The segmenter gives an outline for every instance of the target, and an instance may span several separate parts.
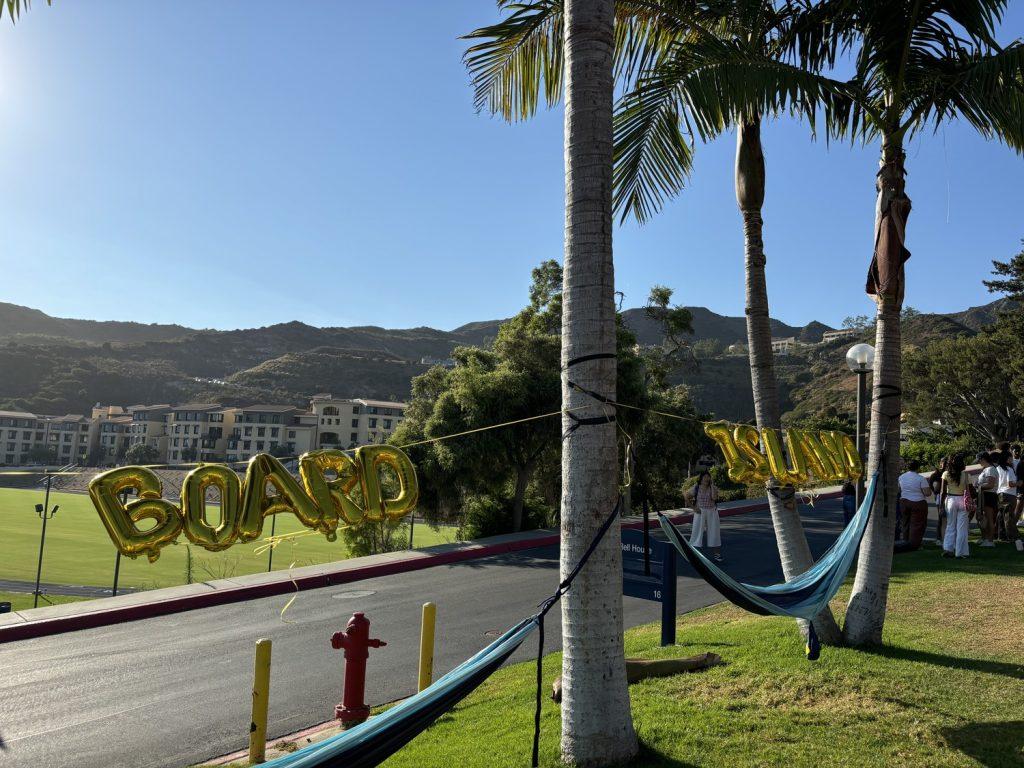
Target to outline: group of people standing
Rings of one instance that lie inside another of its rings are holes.
[[[1021,447],[1002,442],[992,450],[978,453],[974,459],[981,469],[976,478],[972,477],[962,453],[942,458],[939,467],[928,477],[921,476],[918,461],[908,461],[906,470],[899,478],[900,498],[896,548],[899,552],[920,548],[927,525],[928,499],[933,496],[937,502],[938,519],[936,537],[943,549],[943,556],[959,558],[969,557],[968,538],[972,519],[977,519],[981,534],[980,547],[994,547],[997,542],[1015,543],[1020,550],[1018,523],[1024,510],[1024,477],[1018,478],[1017,470],[1021,457]]]

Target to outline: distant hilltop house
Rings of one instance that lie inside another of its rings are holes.
[[[772,352],[778,355],[787,355],[793,352],[800,344],[795,337],[787,337],[785,338],[772,338],[771,342]]]
[[[821,344],[825,344],[839,340],[856,338],[863,332],[854,328],[847,328],[823,332]]]
[[[405,417],[406,403],[358,398],[336,398],[328,393],[314,395],[307,410],[291,405],[258,404],[244,407],[230,407],[215,403],[198,403],[119,406],[95,405],[89,416],[76,414],[54,416],[15,411],[0,411],[0,465],[24,465],[32,463],[107,465],[122,461],[130,446],[144,444],[156,450],[158,463],[213,461],[243,462],[264,451],[292,457],[317,448],[347,448],[386,441]]]

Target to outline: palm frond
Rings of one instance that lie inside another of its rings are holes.
[[[681,192],[692,168],[693,151],[690,141],[681,129],[681,118],[674,92],[668,88],[657,93],[637,89],[623,97],[616,106],[614,121],[615,136],[613,174],[614,211],[625,221],[632,214],[641,224],[661,210],[666,200]]]
[[[919,59],[914,62],[913,79],[909,81],[911,98],[907,106],[906,131],[911,134],[927,125],[938,127],[942,121],[957,118],[964,119],[985,137],[999,139],[1019,152],[1024,152],[1024,43],[1018,41],[1002,49],[988,54],[977,51],[959,51],[954,55]]]
[[[511,10],[511,15],[496,24],[476,30],[463,37],[470,40],[483,40],[467,49],[464,61],[471,75],[475,107],[480,111],[486,110],[513,121],[529,118],[536,112],[542,90],[549,107],[559,100],[563,84],[562,47],[564,9],[561,0],[538,0],[522,3],[499,0],[499,6]]]
[[[4,8],[6,8],[8,16],[13,23],[17,21],[23,11],[28,11],[31,5],[31,0],[0,0],[0,17],[2,19]],[[46,0],[48,6],[53,0]]]

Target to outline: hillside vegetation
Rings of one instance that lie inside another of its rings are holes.
[[[128,322],[102,322],[55,318],[34,309],[0,302],[0,407],[47,413],[86,412],[95,402],[128,404],[211,400],[233,406],[261,401],[301,404],[312,394],[329,391],[337,396],[407,399],[413,378],[429,369],[422,359],[446,359],[458,345],[488,345],[496,337],[501,320],[476,321],[447,332],[431,328],[387,329],[373,326],[320,328],[296,322],[233,331],[199,330],[176,325],[150,325]],[[814,321],[800,328],[772,320],[775,337],[795,337],[807,345],[792,355],[776,358],[783,410],[797,417],[831,411],[848,412],[855,384],[842,362],[847,344],[817,345],[828,326]],[[753,416],[748,364],[745,355],[717,355],[675,375],[673,383],[687,384],[699,409],[727,419],[746,420]],[[907,320],[905,343],[921,346],[937,338],[972,334],[994,319],[1002,301],[948,315],[921,315]],[[723,348],[745,340],[745,318],[722,316],[704,307],[690,307],[694,332],[690,341],[714,340]],[[622,318],[644,346],[662,343],[660,327],[641,309],[627,309]]]

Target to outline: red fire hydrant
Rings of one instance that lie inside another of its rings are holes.
[[[377,648],[387,645],[384,641],[369,638],[370,623],[362,612],[355,612],[348,623],[345,632],[336,632],[331,639],[331,646],[336,649],[344,649],[345,671],[342,703],[335,707],[335,717],[341,720],[343,726],[351,726],[365,721],[369,714],[369,708],[364,702],[366,670],[369,647]]]

